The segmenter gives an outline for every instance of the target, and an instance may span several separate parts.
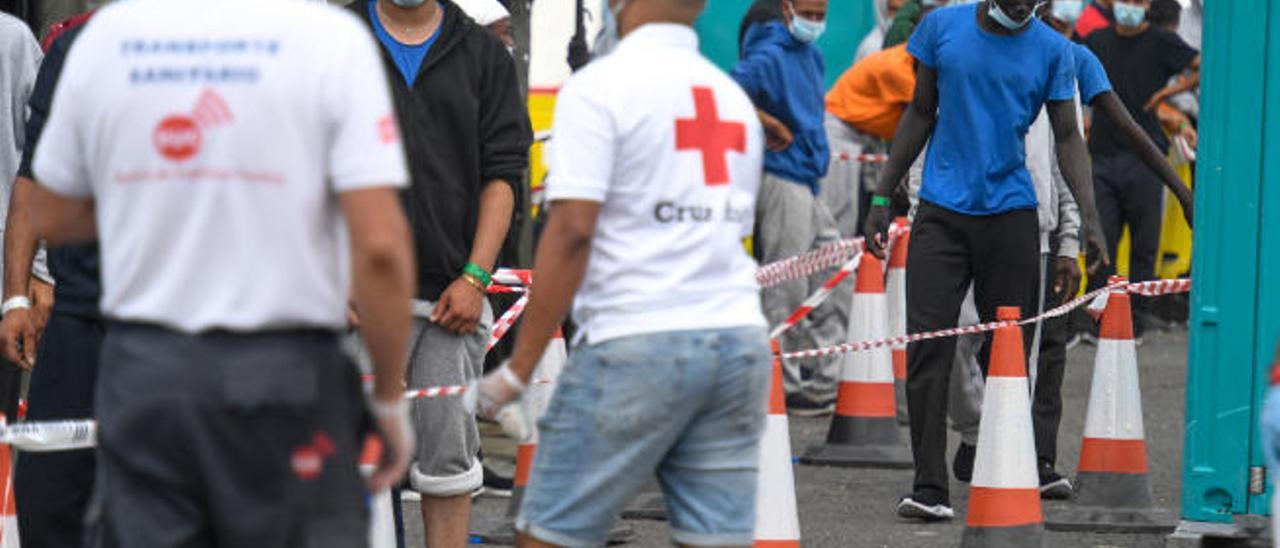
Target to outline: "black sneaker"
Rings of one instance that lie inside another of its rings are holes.
[[[834,412],[835,406],[835,400],[815,401],[808,397],[798,394],[793,394],[786,397],[786,405],[788,414],[800,417],[821,417],[830,415]]]
[[[935,504],[929,504],[925,502],[919,502],[913,495],[901,499],[898,504],[896,510],[898,516],[907,519],[917,519],[929,522],[950,520],[954,518],[954,511],[948,503],[942,502]]]
[[[956,480],[965,483],[971,482],[973,474],[974,464],[976,453],[976,447],[962,442],[956,450],[953,460],[953,474]]]
[[[483,472],[483,494],[490,497],[503,498],[508,498],[512,496],[512,492],[514,488],[514,483],[512,479],[498,474],[487,466],[482,466]]]
[[[1042,499],[1055,500],[1066,500],[1070,498],[1073,492],[1073,487],[1069,480],[1063,477],[1054,470],[1052,466],[1046,463],[1041,463],[1039,473],[1040,493]]]

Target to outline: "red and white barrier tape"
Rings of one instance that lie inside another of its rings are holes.
[[[813,310],[820,306],[849,275],[856,272],[863,255],[864,251],[858,250],[850,260],[846,263],[781,324],[775,327],[770,335],[770,339],[776,339],[794,327],[810,314]],[[892,252],[892,248],[902,236],[910,232],[910,227],[902,227],[895,224],[891,228],[889,235],[889,240],[885,250],[886,256]]]
[[[859,251],[847,262],[797,309],[782,323],[774,328],[770,334],[770,339],[776,339],[798,324],[816,308],[821,305],[848,276],[856,271],[863,255],[864,251]]]
[[[532,285],[533,275],[532,271],[527,269],[518,269],[500,268],[495,271],[492,277],[495,284],[499,284],[509,286],[527,286]]]
[[[806,253],[761,266],[756,271],[757,282],[763,287],[770,287],[785,282],[810,276],[826,270],[839,267],[850,257],[862,251],[864,247],[864,237],[838,240]],[[532,284],[533,274],[532,270],[503,268],[497,270],[493,276],[494,283],[503,286],[528,286]],[[889,232],[890,242],[905,230],[895,224],[890,227]],[[515,290],[498,290],[504,292],[519,292]]]
[[[528,289],[526,287],[522,286],[503,285],[493,284],[486,290],[490,294],[515,294],[526,293]]]
[[[887,162],[889,157],[885,154],[867,154],[851,155],[847,153],[841,153],[836,156],[840,161],[861,163],[866,164],[882,164]]]
[[[785,359],[798,359],[826,357],[869,350],[888,346],[903,345],[926,340],[970,334],[976,334],[994,331],[1000,328],[1015,325],[1027,325],[1062,316],[1074,309],[1092,302],[1118,288],[1124,288],[1128,293],[1146,296],[1155,296],[1189,292],[1191,287],[1191,279],[1161,280],[1135,283],[1122,282],[1097,289],[1067,303],[1034,317],[1018,321],[1002,321],[964,326],[929,332],[911,334],[878,340],[843,344],[832,347],[784,353],[781,357]]]
[[[802,278],[842,265],[850,257],[864,250],[864,237],[849,239],[839,240],[807,253],[762,266],[757,271],[757,281],[763,287],[770,287],[784,282]],[[910,229],[894,224],[889,227],[888,237],[890,244]]]
[[[486,352],[494,347],[506,334],[512,327],[523,312],[529,301],[529,293],[525,293],[500,317],[496,320],[492,329],[489,341],[486,348]]]
[[[920,333],[880,340],[846,344],[828,348],[802,351],[783,354],[783,358],[796,359],[830,356],[919,341],[957,335],[982,333],[1013,325],[1026,325],[1061,316],[1118,288],[1122,288],[1130,294],[1156,296],[1188,292],[1191,288],[1191,279],[1179,279],[1131,283],[1124,282],[1110,285],[1091,292],[1033,318],[1019,321],[994,322],[954,328],[927,333]],[[28,422],[11,425],[0,425],[0,443],[31,451],[56,451],[91,448],[96,444],[96,420],[82,420],[47,422]],[[454,385],[408,390],[404,396],[408,399],[416,399],[459,396],[466,391],[466,386]],[[537,384],[552,384],[549,379],[539,379]]]

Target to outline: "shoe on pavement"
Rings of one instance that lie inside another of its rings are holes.
[[[1040,492],[1042,499],[1055,500],[1066,500],[1070,498],[1073,493],[1073,487],[1070,481],[1059,474],[1053,469],[1052,465],[1042,462],[1040,466],[1039,474]]]
[[[511,498],[514,487],[513,479],[499,474],[487,466],[482,466],[483,473],[482,494],[489,497],[500,498]]]
[[[830,415],[834,412],[835,406],[835,400],[815,401],[814,399],[798,394],[793,394],[786,397],[786,405],[788,414],[799,417],[821,417]]]
[[[961,442],[955,453],[953,460],[953,474],[956,480],[965,483],[969,483],[972,479],[976,454],[976,447],[965,443]]]
[[[954,519],[954,512],[950,505],[945,503],[941,503],[929,505],[916,501],[913,497],[909,496],[901,499],[897,506],[897,516],[909,519],[917,519],[925,521],[942,521]]]

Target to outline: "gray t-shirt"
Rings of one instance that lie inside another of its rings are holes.
[[[26,144],[24,127],[26,122],[28,100],[31,94],[42,57],[42,53],[38,43],[26,25],[21,20],[0,12],[0,88],[0,241],[2,241],[4,223],[7,217],[11,187],[18,169],[22,151]],[[0,272],[3,272],[3,256],[0,254]]]

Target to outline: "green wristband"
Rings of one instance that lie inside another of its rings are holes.
[[[890,200],[888,197],[880,195],[874,195],[871,199],[871,206],[877,206],[890,207]]]
[[[469,262],[464,266],[463,273],[468,274],[474,277],[478,280],[483,283],[484,287],[487,288],[492,285],[492,275],[486,270],[475,263]]]

